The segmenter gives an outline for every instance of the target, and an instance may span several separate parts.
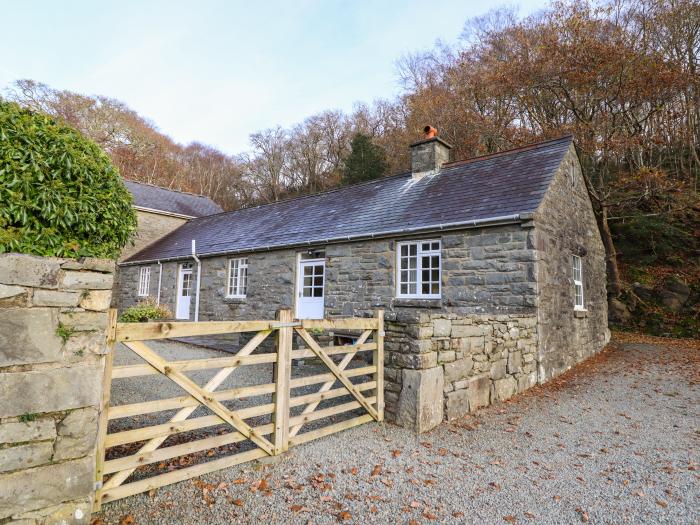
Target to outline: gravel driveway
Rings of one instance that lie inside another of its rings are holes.
[[[625,342],[615,345],[556,380],[502,403],[419,436],[393,425],[371,423],[292,449],[286,456],[229,469],[105,505],[95,521],[107,523],[209,524],[240,523],[479,523],[700,523],[700,414],[700,352],[697,345],[676,342],[673,347],[659,339],[651,344]]]

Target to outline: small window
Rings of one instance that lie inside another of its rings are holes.
[[[235,297],[242,298],[246,296],[247,290],[247,282],[248,260],[247,258],[239,258],[237,259],[229,259],[227,289],[227,297]]]
[[[148,296],[149,292],[150,280],[150,275],[151,267],[141,267],[140,269],[139,278],[138,295],[143,297],[144,296]]]
[[[574,161],[569,162],[569,177],[570,183],[572,187],[575,186],[576,178],[576,167]]]
[[[412,298],[441,298],[441,245],[439,240],[427,240],[423,241],[398,243],[397,262],[397,297]]]
[[[574,310],[584,310],[584,294],[583,285],[582,264],[582,260],[580,256],[572,255],[572,264],[574,288]]]

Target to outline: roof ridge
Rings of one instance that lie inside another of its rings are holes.
[[[453,167],[477,161],[483,160],[513,153],[535,149],[545,146],[552,143],[574,138],[572,134],[567,134],[556,138],[526,144],[497,152],[481,155],[443,164],[443,167]]]
[[[199,194],[182,190],[168,188],[164,187],[151,183],[139,181],[134,180],[123,177],[123,180],[133,183],[156,188],[164,190],[183,194],[198,197],[205,198],[213,201],[210,197],[203,194]]]
[[[239,208],[235,210],[224,211],[214,214],[194,218],[189,220],[189,223],[228,214],[233,214],[247,210],[252,210],[294,201],[299,201],[344,190],[385,180],[410,175],[411,170],[375,179],[346,186],[341,186],[320,192],[292,197],[277,201],[260,204],[253,206]],[[570,133],[559,137],[528,144],[499,152],[469,158],[444,164],[443,167],[450,168],[471,162],[514,152],[521,150],[535,149],[546,144],[572,138],[574,136]]]

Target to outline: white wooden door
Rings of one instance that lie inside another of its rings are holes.
[[[176,318],[187,320],[190,316],[190,308],[193,279],[191,263],[185,263],[180,265],[179,270],[177,299],[176,304]]]
[[[297,313],[296,317],[299,319],[323,319],[324,315],[324,302],[325,264],[324,260],[302,260],[299,264],[299,269],[297,281]]]

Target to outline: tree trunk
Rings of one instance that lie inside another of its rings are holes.
[[[599,228],[606,253],[606,265],[608,281],[608,294],[613,297],[618,297],[622,290],[622,285],[617,260],[617,254],[608,222],[608,211],[607,206],[601,205],[600,213],[596,214],[599,224]]]

